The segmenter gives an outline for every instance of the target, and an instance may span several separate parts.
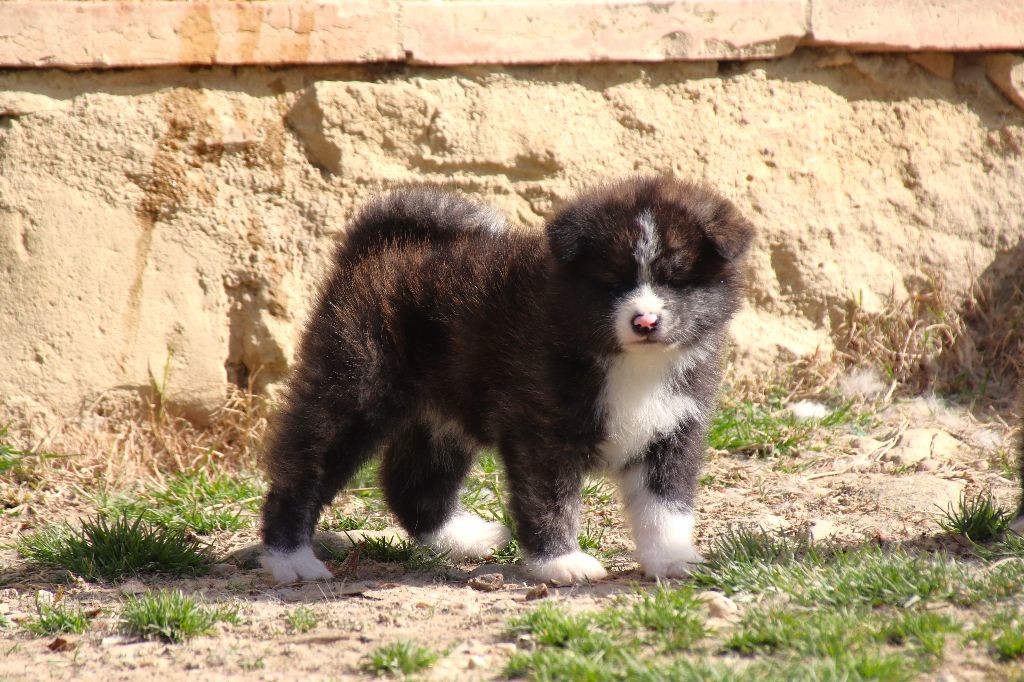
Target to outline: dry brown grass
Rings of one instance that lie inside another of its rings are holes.
[[[33,466],[23,476],[30,475],[37,482],[55,478],[88,489],[120,487],[145,481],[161,481],[165,476],[184,471],[191,471],[201,466],[230,470],[253,470],[257,467],[259,447],[266,427],[268,400],[262,396],[230,387],[225,400],[212,414],[207,426],[200,426],[164,407],[157,394],[127,399],[123,396],[103,396],[80,419],[56,424],[43,440],[25,444],[26,437],[22,435],[20,449],[33,453],[45,453],[59,456],[28,458]]]

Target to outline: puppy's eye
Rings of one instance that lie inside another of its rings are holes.
[[[692,288],[695,284],[694,279],[683,277],[675,277],[673,278],[669,278],[666,283],[670,287],[678,289]]]

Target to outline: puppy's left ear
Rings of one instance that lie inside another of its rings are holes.
[[[725,259],[730,261],[740,258],[748,249],[755,233],[753,225],[747,220],[731,205],[723,205],[716,210],[713,218],[702,226],[704,232],[718,254]]]
[[[568,264],[577,258],[583,246],[583,229],[578,223],[578,217],[574,211],[566,210],[560,213],[550,220],[546,228],[546,232],[551,252],[559,263]]]

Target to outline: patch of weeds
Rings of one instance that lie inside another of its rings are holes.
[[[409,641],[397,641],[390,644],[379,647],[370,654],[362,666],[364,670],[379,676],[384,675],[396,676],[401,675],[409,675],[426,669],[433,665],[439,657],[437,653]]]
[[[650,638],[665,650],[689,649],[707,633],[702,613],[703,604],[693,589],[660,587],[653,592],[642,593],[640,600],[621,608],[612,617],[618,619],[620,627],[627,629],[647,630],[657,635]]]
[[[589,476],[585,478],[582,489],[582,497],[585,502],[596,505],[606,505],[610,504],[614,501],[615,495],[614,489],[609,483],[607,479],[602,476]]]
[[[989,560],[1002,558],[1015,557],[1024,558],[1024,536],[1019,533],[1008,530],[996,540],[984,545],[974,544],[973,550],[979,557]]]
[[[379,479],[379,462],[376,460],[372,460],[360,468],[345,486],[345,490],[354,495],[364,498],[381,498],[381,490],[378,483]]]
[[[520,546],[518,540],[513,538],[505,547],[494,552],[493,557],[494,563],[502,565],[509,565],[519,563],[523,560],[523,554]]]
[[[593,554],[601,552],[601,544],[606,530],[602,527],[593,525],[590,519],[588,519],[585,528],[578,535],[578,541],[581,549],[585,552]]]
[[[904,646],[909,643],[917,646],[928,655],[941,658],[945,648],[946,634],[958,632],[962,629],[960,624],[945,614],[916,609],[898,611],[894,617],[883,619],[878,628],[878,634],[890,644],[896,646]]]
[[[810,552],[811,546],[805,535],[797,536],[789,536],[779,532],[773,532],[760,528],[750,529],[732,527],[715,537],[708,565],[713,566],[728,562],[749,563],[783,563],[791,561]]]
[[[507,526],[511,524],[510,516],[505,503],[505,498],[501,484],[500,467],[494,455],[490,453],[485,453],[478,459],[466,480],[461,500],[464,507],[487,519],[499,521]]]
[[[535,651],[515,654],[504,669],[507,676],[528,676],[540,680],[580,679],[585,680],[638,679],[635,674],[660,660],[663,655],[688,650],[706,634],[702,605],[691,585],[675,588],[660,586],[656,590],[617,600],[613,606],[595,612],[569,613],[553,603],[546,603],[509,623],[512,634],[530,634],[539,647]]]
[[[1007,661],[1024,658],[1024,616],[1018,608],[1008,608],[995,613],[973,628],[969,634],[969,638],[986,646],[993,657],[1000,661]]]
[[[238,530],[248,526],[257,510],[263,491],[262,485],[254,478],[236,477],[225,474],[211,476],[201,470],[197,472],[175,474],[165,485],[147,490],[141,500],[115,500],[105,505],[109,510],[134,516],[141,515],[151,522],[170,527],[184,526],[199,534],[206,535],[221,530]]]
[[[151,524],[140,517],[131,518],[127,514],[113,519],[100,514],[83,522],[80,528],[75,529],[68,525],[47,527],[19,539],[15,547],[21,555],[34,564],[65,569],[86,579],[104,578],[114,580],[143,573],[160,573],[174,575],[195,575],[205,572],[209,559],[206,546],[184,528],[169,528]]]
[[[311,608],[300,606],[290,611],[286,611],[284,617],[290,628],[294,631],[300,633],[305,633],[311,630],[317,626],[319,620],[316,614]]]
[[[53,603],[41,600],[37,594],[35,600],[37,616],[22,623],[23,628],[36,635],[50,635],[66,633],[79,634],[83,633],[89,628],[90,618],[77,606],[73,608],[68,605],[59,603]]]
[[[955,507],[951,503],[943,512],[944,517],[939,519],[938,523],[947,532],[962,535],[974,543],[987,542],[1003,534],[1013,516],[1011,512],[998,507],[991,496],[980,494],[970,498],[965,495],[961,495]]]
[[[1010,560],[989,565],[982,570],[970,574],[952,600],[960,606],[968,606],[987,601],[994,601],[1018,595],[1024,592],[1024,561],[1016,560]]]
[[[337,510],[331,509],[328,514],[321,518],[319,525],[320,530],[339,532],[343,532],[357,530],[383,530],[387,525],[381,518],[375,518],[368,514],[361,516],[346,515],[339,512]]]
[[[359,543],[363,557],[379,562],[390,563],[400,563],[409,570],[426,571],[435,570],[448,566],[448,553],[438,553],[428,548],[417,545],[412,540],[399,538],[392,535],[388,535],[377,538],[365,538]]]
[[[918,674],[932,669],[940,662],[946,635],[958,631],[961,627],[948,616],[918,610],[900,611],[894,613],[857,608],[799,610],[778,608],[755,610],[747,613],[734,632],[723,644],[724,649],[747,655],[766,655],[799,658],[807,662],[808,656],[821,659],[818,665],[834,669],[841,679],[912,679]],[[901,647],[900,655],[891,655],[884,647]],[[789,671],[787,678],[794,679],[793,672]]]
[[[21,449],[8,442],[9,425],[0,425],[0,475],[24,475],[30,465],[46,459],[58,458],[63,456],[50,453],[37,453]]]
[[[742,531],[725,536],[707,563],[693,574],[694,582],[732,594],[740,592],[758,593],[775,591],[787,594],[800,604],[814,604],[841,607],[863,604],[875,606],[908,604],[918,600],[948,599],[958,594],[968,575],[967,568],[943,556],[915,556],[900,550],[887,551],[872,545],[853,549],[829,548],[808,545],[766,533]]]
[[[762,404],[749,400],[724,400],[715,414],[708,436],[709,445],[713,448],[758,457],[786,456],[792,454],[810,439],[817,429],[834,427],[845,424],[859,424],[870,420],[869,416],[861,413],[856,409],[853,402],[846,402],[830,411],[825,417],[806,419],[797,418],[786,407],[786,391],[777,388],[769,394]]]
[[[121,617],[121,628],[127,634],[174,643],[180,643],[194,636],[209,633],[217,622],[240,623],[236,607],[213,607],[202,604],[198,600],[179,591],[148,592],[129,598],[124,607]]]

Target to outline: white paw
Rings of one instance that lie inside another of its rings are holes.
[[[678,578],[688,576],[704,559],[691,544],[687,543],[668,548],[660,548],[656,550],[638,550],[636,557],[638,562],[646,575],[650,577]]]
[[[468,558],[482,558],[507,545],[511,537],[510,529],[498,522],[490,522],[461,509],[447,521],[439,530],[421,537],[421,543],[440,553],[446,552],[455,561]]]
[[[1024,514],[1016,517],[1008,526],[1010,530],[1020,534],[1024,535]]]
[[[576,551],[550,559],[534,560],[528,559],[527,564],[532,574],[539,580],[556,584],[567,585],[587,581],[599,580],[607,576],[607,572],[597,559],[581,551]]]
[[[264,552],[261,561],[264,568],[270,571],[275,582],[279,584],[293,583],[302,580],[332,579],[333,575],[320,560],[316,558],[310,546],[306,545],[292,552],[282,552],[278,550],[269,549]]]

